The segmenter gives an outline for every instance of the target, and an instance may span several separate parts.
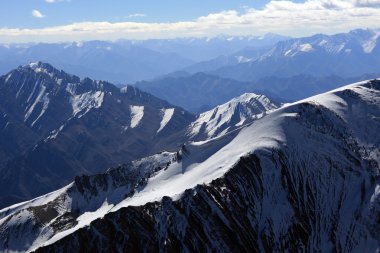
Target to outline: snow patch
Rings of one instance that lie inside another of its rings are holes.
[[[304,52],[308,52],[313,51],[313,48],[311,44],[307,43],[305,44],[303,44],[299,45],[299,51]]]
[[[291,49],[289,50],[287,50],[284,54],[284,56],[288,56],[292,51]]]
[[[128,91],[128,86],[126,86],[121,88],[120,87],[120,92],[124,94],[126,94]]]
[[[48,107],[50,101],[48,95],[49,97],[49,93],[45,92],[46,90],[46,86],[42,85],[41,86],[39,93],[37,97],[28,109],[24,117],[24,122],[26,122],[34,111],[36,105],[40,103],[43,103],[43,107],[37,118],[32,122],[31,126],[33,126],[41,117],[46,111]]]
[[[53,139],[55,139],[58,135],[63,129],[65,125],[61,125],[58,129],[53,130],[50,135],[46,138],[46,140]]]
[[[329,42],[326,40],[321,40],[318,44],[319,46],[323,46],[327,44]]]
[[[144,106],[130,106],[131,116],[131,122],[130,127],[133,128],[137,127],[141,121],[144,115]]]
[[[9,74],[8,74],[5,80],[5,82],[8,82],[12,75],[12,73],[11,73]]]
[[[84,115],[93,108],[100,108],[102,105],[104,98],[104,92],[100,91],[91,91],[89,92],[84,93],[77,95],[73,95],[71,99],[72,108],[73,112],[73,115],[75,118],[78,114],[78,119]]]
[[[157,131],[158,134],[168,123],[171,119],[174,114],[174,110],[176,109],[172,108],[169,108],[171,109],[161,109],[161,112],[163,116],[161,121],[160,123],[160,127]]]
[[[242,56],[236,56],[236,60],[237,58],[238,63],[246,63],[252,61],[252,60],[253,59]]]
[[[370,40],[366,41],[362,44],[363,51],[368,54],[372,53],[373,49],[376,47],[377,43],[377,39],[379,36],[379,34],[377,34],[373,36]]]

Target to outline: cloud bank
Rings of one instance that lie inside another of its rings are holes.
[[[222,33],[234,35],[260,35],[268,32],[272,32],[295,36],[302,36],[317,33],[335,33],[357,28],[380,28],[380,0],[307,0],[303,3],[297,3],[287,0],[272,0],[261,9],[246,8],[241,12],[234,10],[229,10],[200,17],[194,20],[170,23],[119,22],[82,22],[39,29],[7,28],[0,28],[0,37],[4,42],[39,41],[86,40],[97,39],[105,39],[109,40],[123,38],[133,39],[168,38],[190,36],[212,36]],[[44,17],[40,12],[37,16]]]

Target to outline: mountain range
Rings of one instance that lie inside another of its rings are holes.
[[[368,74],[351,78],[343,78],[339,76],[323,76],[319,77],[310,75],[297,75],[290,77],[284,77],[270,76],[261,78],[255,81],[239,81],[228,78],[224,78],[211,74],[200,72],[194,74],[190,74],[186,72],[175,72],[170,75],[150,81],[143,81],[135,83],[134,86],[138,88],[194,113],[202,113],[228,101],[244,93],[251,93],[264,94],[273,100],[280,102],[292,102],[325,92],[338,87],[351,83],[375,78],[377,74]]]
[[[284,78],[300,75],[309,75],[318,77],[337,76],[344,78],[350,78],[370,74],[378,74],[379,64],[379,30],[359,29],[350,32],[332,35],[319,34],[308,37],[294,38],[273,34],[269,34],[260,37],[248,36],[244,37],[223,35],[210,38],[187,38],[152,40],[89,41],[85,42],[51,43],[0,44],[0,73],[5,73],[27,62],[39,61],[48,62],[59,68],[84,78],[89,76],[93,79],[108,80],[119,85],[131,84],[137,81],[148,80],[164,76],[172,72],[183,71],[193,74],[200,72],[204,72],[218,76],[243,81],[256,81],[262,78],[273,76]]]
[[[0,45],[0,104],[0,252],[376,252],[380,247],[380,192],[379,188],[380,140],[380,79],[376,79],[380,70],[379,31],[360,29],[333,35],[319,34],[302,38],[290,38],[273,34],[257,37],[218,36],[213,38],[193,38],[134,41],[130,40]]]
[[[379,226],[380,204],[379,185],[380,139],[380,80],[372,80],[353,84],[322,94],[276,108],[265,97],[254,94],[245,94],[198,117],[193,129],[200,124],[207,130],[208,124],[214,124],[213,119],[220,118],[219,123],[228,118],[237,127],[217,134],[209,132],[206,139],[186,142],[175,152],[162,152],[155,155],[140,159],[95,175],[76,177],[72,183],[58,190],[26,202],[14,205],[0,210],[0,250],[5,251],[70,252],[150,251],[173,252],[294,252],[302,251],[319,252],[374,252],[380,247]],[[236,120],[228,116],[237,111],[240,118]],[[256,114],[260,108],[268,110],[260,116]],[[245,105],[246,110],[236,109]]]
[[[351,83],[375,78],[379,75],[380,63],[380,52],[378,48],[379,30],[358,29],[347,33],[332,35],[318,34],[310,37],[285,39],[276,43],[271,47],[252,48],[248,47],[229,55],[222,55],[210,60],[199,62],[183,69],[151,80],[136,82],[134,86],[186,109],[194,113],[201,113],[227,101],[246,92],[252,92],[266,95],[280,102],[290,102],[302,99]]]
[[[0,72],[4,73],[13,69],[20,65],[30,62],[39,61],[48,62],[59,68],[83,78],[88,77],[95,79],[107,80],[124,84],[144,79],[149,79],[178,69],[189,65],[193,63],[192,61],[173,53],[161,53],[129,43],[118,42],[92,41],[87,42],[77,42],[48,44],[44,43],[36,44],[13,44],[0,46]]]
[[[88,78],[81,79],[45,63],[35,62],[18,68],[0,77],[0,152],[1,156],[0,173],[0,206],[2,207],[38,196],[65,185],[77,175],[99,173],[112,166],[116,166],[163,150],[172,151],[191,140],[215,136],[219,133],[230,131],[248,121],[253,116],[278,107],[277,103],[270,101],[267,97],[254,94],[248,94],[227,103],[221,108],[216,108],[211,127],[204,117],[211,112],[197,116],[131,86],[118,88],[110,83],[102,81],[95,81]],[[10,186],[5,182],[14,182]]]
[[[4,74],[20,65],[30,62],[39,61],[48,62],[59,68],[83,78],[88,77],[94,79],[107,80],[119,84],[125,84],[143,80],[148,80],[175,71],[180,70],[202,60],[208,60],[223,54],[231,54],[246,47],[255,48],[267,48],[288,37],[268,33],[266,36],[256,37],[245,37],[221,36],[210,38],[189,38],[165,40],[139,40],[98,41],[54,43],[0,44],[0,74]]]
[[[376,30],[368,30],[359,29],[346,33],[331,35],[318,34],[308,37],[291,39],[278,42],[271,49],[262,51],[250,50],[245,50],[238,52],[230,57],[234,59],[240,59],[238,64],[230,64],[233,60],[228,61],[224,60],[227,64],[223,66],[215,60],[201,65],[207,66],[207,71],[218,76],[230,78],[242,81],[253,81],[267,76],[288,77],[302,74],[316,76],[328,76],[333,75],[345,78],[359,76],[366,74],[378,74],[380,65],[379,57],[380,53],[380,32]],[[191,68],[202,72],[202,68]],[[215,64],[214,71],[210,65]]]
[[[186,127],[194,120],[195,116],[178,107],[173,106],[166,102],[130,86],[121,89],[105,81],[94,81],[88,78],[82,79],[59,70],[46,63],[36,62],[18,68],[0,77],[0,148],[1,152],[0,177],[1,206],[25,200],[50,191],[67,183],[78,174],[99,172],[108,167],[142,157],[166,149],[177,149],[185,140]],[[12,182],[11,186],[6,182]]]

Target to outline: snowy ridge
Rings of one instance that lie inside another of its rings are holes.
[[[190,127],[190,136],[194,137],[198,135],[205,135],[210,138],[222,135],[229,131],[241,126],[251,120],[256,119],[261,117],[271,110],[278,108],[278,105],[271,101],[265,96],[252,93],[245,93],[239,97],[235,98],[230,101],[211,110],[201,114],[195,122]]]
[[[35,83],[27,83],[32,81],[25,77],[23,79],[16,94],[16,99],[21,99],[21,93],[28,93],[28,97],[26,101],[24,120],[26,122],[30,122],[30,126],[33,127],[49,109],[50,101],[55,99],[54,97],[63,86],[65,86],[65,90],[68,94],[72,109],[73,117],[81,117],[93,108],[98,108],[102,105],[105,94],[101,89],[103,84],[95,81],[93,90],[85,91],[79,91],[78,87],[82,85],[79,79],[77,79],[78,83],[67,83],[63,84],[63,78],[72,76],[54,69],[51,65],[40,62],[34,62],[19,68],[20,71],[33,71],[37,77]],[[9,73],[4,83],[15,81],[11,79],[13,73]],[[12,78],[16,78],[14,74]],[[31,88],[30,85],[34,85]]]
[[[362,51],[360,52],[367,54],[371,54],[376,46],[380,34],[379,31],[373,30],[355,30],[345,34],[338,34],[330,36],[320,34],[310,37],[297,39],[281,42],[273,48],[266,54],[262,57],[265,58],[275,56],[280,56],[293,57],[303,53],[319,52],[320,53],[324,52],[331,55],[342,54],[349,54],[359,46]]]
[[[93,108],[100,108],[103,102],[104,97],[105,93],[102,91],[103,87],[103,83],[98,81],[94,81],[93,86],[97,89],[102,89],[100,90],[92,90],[85,92],[78,92],[78,87],[82,84],[78,83],[66,83],[66,90],[70,95],[70,99],[72,107],[73,113],[73,117],[77,117],[80,118],[88,112]],[[56,69],[54,69],[51,65],[40,62],[33,62],[23,67],[25,68],[30,67],[36,74],[41,73],[47,74],[54,82],[54,89],[58,88],[62,85],[63,79],[59,77],[61,73]],[[41,91],[28,110],[27,114],[25,116],[26,121],[33,111],[35,106],[39,103],[43,102],[43,108],[38,117],[33,121],[32,126],[44,113],[49,105],[49,92],[46,91],[47,87],[43,83],[39,85]],[[34,95],[32,93],[28,100]],[[34,86],[37,87],[38,85]]]
[[[160,123],[160,127],[157,131],[158,134],[161,130],[163,130],[165,126],[166,126],[173,116],[175,110],[174,108],[170,108],[168,109],[163,109],[161,110],[163,117],[162,115],[162,119]]]
[[[38,61],[37,62],[33,62],[23,67],[29,66],[35,73],[42,73],[40,72],[47,74],[51,77],[55,76],[54,75],[54,73],[49,69],[48,65]]]
[[[141,187],[146,183],[145,178],[168,165],[175,160],[175,154],[164,152],[159,154],[139,160],[118,168],[110,170],[104,174],[90,176],[77,177],[75,181],[67,186],[59,190],[26,202],[20,203],[4,209],[0,210],[0,230],[9,229],[13,231],[17,231],[17,224],[27,224],[23,228],[25,233],[27,231],[28,235],[17,233],[7,235],[7,240],[0,243],[0,253],[7,249],[13,251],[32,251],[53,237],[51,240],[61,237],[86,225],[97,217],[105,216],[105,211],[109,210],[116,203],[120,202],[126,195],[130,195],[133,190],[137,187]],[[73,222],[69,230],[66,225],[61,232],[58,228],[61,219],[77,219],[79,222]],[[43,223],[39,223],[41,219],[45,219]]]

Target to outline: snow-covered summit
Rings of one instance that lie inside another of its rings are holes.
[[[197,119],[189,128],[189,135],[195,139],[204,139],[211,138],[222,135],[254,120],[260,118],[270,111],[279,107],[277,103],[272,101],[264,95],[259,95],[252,93],[246,93],[242,95],[199,115]]]
[[[293,39],[280,42],[268,52],[262,56],[262,60],[269,57],[294,57],[302,54],[306,54],[310,53],[319,54],[335,55],[340,54],[359,54],[357,53],[371,54],[377,45],[380,32],[376,30],[368,30],[359,29],[346,33],[339,34],[328,36],[330,35],[319,34],[309,37]]]
[[[336,76],[347,78],[359,77],[366,74],[378,73],[380,64],[379,56],[380,50],[380,39],[378,30],[366,30],[360,29],[346,33],[342,33],[333,35],[317,34],[309,37],[295,38],[278,42],[272,48],[265,50],[244,50],[236,53],[235,56],[242,58],[252,59],[246,62],[230,64],[225,64],[221,61],[209,62],[211,65],[207,64],[203,64],[208,70],[212,69],[212,73],[225,78],[229,78],[241,81],[251,81],[269,77],[291,78],[298,75],[308,75],[319,78],[321,77]],[[206,68],[201,67],[196,70],[201,71]],[[278,92],[277,96],[282,96]]]

